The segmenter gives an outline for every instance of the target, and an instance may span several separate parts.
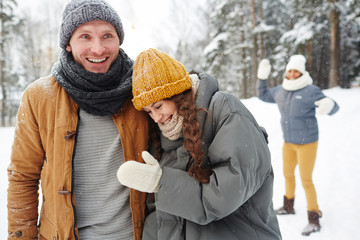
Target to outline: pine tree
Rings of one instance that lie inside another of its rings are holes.
[[[205,60],[204,65],[204,69],[217,78],[222,89],[227,90],[239,97],[246,97],[254,94],[251,90],[250,86],[254,83],[251,81],[252,71],[251,64],[252,38],[251,34],[252,32],[249,20],[251,16],[245,14],[250,11],[249,6],[247,1],[216,0],[212,2],[213,9],[211,17],[210,28],[210,36],[212,40],[204,50]]]
[[[11,43],[11,38],[10,38],[12,30],[14,29],[19,22],[14,13],[17,3],[15,0],[0,0],[0,74],[1,100],[1,126],[6,126],[6,117],[10,108],[11,102],[8,102],[8,93],[11,89],[12,82],[13,78],[11,75],[11,67],[10,63],[11,59],[11,55],[9,53],[9,47]]]

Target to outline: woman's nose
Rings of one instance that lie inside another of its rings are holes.
[[[162,114],[154,112],[152,115],[152,117],[155,123],[157,123],[161,120],[162,116]]]

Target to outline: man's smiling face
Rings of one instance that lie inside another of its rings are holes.
[[[87,70],[94,73],[106,73],[109,69],[111,65],[116,59],[118,57],[120,41],[116,30],[113,25],[105,21],[99,20],[94,20],[79,26],[73,33],[66,49],[67,51],[72,53],[74,60],[81,65]]]

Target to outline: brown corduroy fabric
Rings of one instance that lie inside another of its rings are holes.
[[[163,99],[169,98],[191,88],[192,84],[189,74],[181,63],[172,58],[162,51],[151,48],[140,53],[135,62],[133,72],[133,103],[136,109],[140,111],[144,107]]]

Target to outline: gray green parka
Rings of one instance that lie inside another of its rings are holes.
[[[183,139],[171,141],[162,136],[161,143],[164,152],[160,161],[163,172],[160,182],[160,189],[155,195],[155,203],[148,202],[148,208],[150,215],[146,218],[143,239],[154,239],[167,240],[171,239],[202,240],[236,239],[249,240],[282,239],[277,219],[273,209],[272,199],[273,193],[273,173],[270,154],[263,132],[252,115],[237,98],[226,92],[219,91],[217,80],[204,73],[199,73],[200,82],[196,97],[197,107],[208,109],[197,114],[202,130],[206,161],[211,167],[213,171],[208,184],[202,184],[188,174],[186,170],[191,160],[189,153],[183,148]]]

